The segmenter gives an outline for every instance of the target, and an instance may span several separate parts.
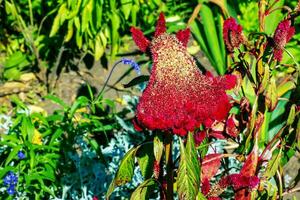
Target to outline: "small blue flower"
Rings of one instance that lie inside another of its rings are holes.
[[[127,65],[131,65],[131,67],[138,73],[136,74],[141,74],[140,67],[136,62],[130,59],[125,58],[121,58],[123,59],[121,60],[123,64]]]
[[[24,159],[26,157],[24,153],[22,153],[24,152],[20,150],[17,155],[18,155],[19,160],[20,159]]]
[[[7,188],[7,192],[9,195],[13,195],[15,192],[15,185],[11,185]]]
[[[4,177],[3,181],[5,185],[10,185],[8,186],[15,185],[16,185],[18,181],[18,177],[11,171],[9,171],[7,175]]]

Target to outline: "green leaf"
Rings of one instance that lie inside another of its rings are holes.
[[[73,26],[74,20],[69,20],[68,23],[68,30],[66,35],[64,39],[65,43],[66,42],[70,41],[73,35],[74,31],[74,27]]]
[[[89,26],[89,22],[92,18],[92,14],[93,2],[94,1],[90,0],[87,4],[83,9],[81,13],[82,20],[81,21],[81,30],[84,34],[85,31],[86,33]]]
[[[265,17],[265,21],[268,22],[273,22],[271,23],[265,23],[265,31],[268,35],[272,34],[275,30],[279,22],[283,19],[283,15],[280,9],[275,9],[275,10],[270,13],[270,14]],[[284,4],[285,0],[279,0],[276,4],[275,8],[280,8],[284,6]]]
[[[125,184],[129,182],[132,178],[134,174],[134,163],[136,151],[137,151],[139,147],[134,147],[128,151],[123,158],[121,162],[118,170],[115,176],[115,177],[110,185],[106,195],[107,200],[112,193],[115,187],[116,186],[120,186]]]
[[[16,52],[12,54],[12,55],[7,58],[4,64],[5,69],[6,69],[17,66],[22,63],[25,62],[26,62],[26,57],[22,52],[18,51],[16,51]]]
[[[22,135],[24,139],[26,139],[26,137],[29,142],[32,142],[32,139],[34,134],[35,128],[30,118],[26,116],[24,116],[22,121],[21,130]]]
[[[80,31],[79,28],[76,32],[76,43],[79,49],[83,48],[82,47],[83,41],[83,36]]]
[[[267,179],[267,180],[275,175],[276,172],[279,166],[281,160],[282,154],[282,149],[281,147],[279,151],[274,151],[271,159],[268,163],[265,174],[264,175]]]
[[[128,20],[128,18],[129,18],[132,6],[132,0],[121,0],[121,9],[124,14],[126,20]]]
[[[285,125],[286,119],[284,119],[284,116],[286,112],[286,108],[288,101],[285,99],[290,99],[291,95],[291,90],[284,95],[282,97],[282,101],[280,98],[276,107],[272,113],[271,118],[269,125],[269,128],[268,135],[270,141],[278,131]]]
[[[56,139],[60,138],[60,136],[64,133],[62,129],[60,129],[60,128],[56,130],[52,136],[50,141],[49,145],[52,146],[56,140]]]
[[[17,68],[11,68],[6,70],[3,72],[3,74],[4,78],[8,80],[19,80],[21,75],[21,71]]]
[[[77,109],[81,108],[82,107],[87,106],[89,102],[89,99],[85,96],[81,96],[79,97],[78,97],[71,107],[70,110],[70,118],[72,118]]]
[[[199,192],[196,198],[196,200],[207,200],[207,198],[200,192]]]
[[[274,76],[273,75],[270,79],[270,81],[267,87],[265,99],[265,102],[270,111],[273,111],[275,108],[277,104],[278,100],[278,95],[277,91],[276,80]]]
[[[294,82],[293,81],[289,81],[284,84],[279,85],[277,89],[278,97],[281,97],[282,96],[287,92],[295,88],[296,88],[296,86]]]
[[[189,133],[187,141],[186,149],[181,139],[180,140],[180,160],[178,172],[177,186],[178,186],[177,190],[178,190],[179,199],[195,199],[198,193],[200,185],[200,166],[197,157],[197,152],[195,147],[193,138],[192,133]]]
[[[204,35],[204,31],[200,29],[201,27],[200,22],[199,22],[196,20],[194,20],[190,25],[192,33],[195,39],[199,45],[201,49],[205,55],[209,60],[212,65],[214,66],[216,65],[215,62],[211,56],[207,47],[208,45],[205,43],[203,35]]]
[[[145,180],[146,179],[151,178],[151,177],[153,173],[154,157],[153,148],[153,144],[152,142],[150,143],[146,143],[141,145],[139,149],[137,151],[136,155],[139,166],[141,170],[141,172]]]
[[[215,23],[213,13],[211,9],[208,5],[204,4],[203,4],[201,8],[200,13],[204,29],[205,35],[208,45],[211,56],[214,60],[216,65],[214,65],[214,66],[218,73],[222,75],[224,74],[226,70],[225,66],[227,66],[223,62],[222,53],[220,45],[218,40],[219,40]]]
[[[117,54],[119,46],[119,29],[118,31],[120,24],[120,20],[119,16],[116,12],[112,12],[111,15],[111,54],[113,58],[116,54]]]
[[[139,76],[133,79],[128,83],[123,85],[124,88],[128,88],[139,84],[145,82],[149,80],[149,76],[147,75],[143,75]]]
[[[95,60],[99,60],[100,58],[104,53],[104,46],[102,46],[102,43],[100,35],[97,35],[95,41],[95,48],[94,52],[95,50],[94,56],[95,54]]]
[[[289,115],[287,121],[287,125],[292,125],[295,119],[296,111],[296,106],[297,105],[293,104],[290,109]]]
[[[157,135],[154,137],[153,144],[154,147],[153,148],[155,158],[158,163],[160,162],[163,152],[164,148],[163,140],[161,134],[160,134],[158,135]]]
[[[15,146],[9,154],[9,155],[6,160],[5,162],[5,166],[6,166],[16,157],[18,152],[21,148],[21,146]]]
[[[66,3],[63,3],[60,7],[58,11],[58,13],[54,19],[53,24],[51,28],[50,34],[49,37],[53,37],[58,31],[60,27],[63,23],[65,19],[66,18],[62,17],[65,13],[68,13],[68,11],[66,7]]]
[[[68,109],[69,107],[65,102],[58,97],[53,95],[47,95],[43,98],[48,99],[61,106],[65,109]]]
[[[132,194],[130,200],[138,200],[149,199],[148,195],[152,193],[155,188],[156,184],[156,181],[153,179],[148,179],[138,186]]]

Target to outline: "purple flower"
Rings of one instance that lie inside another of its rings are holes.
[[[13,195],[15,192],[15,185],[11,185],[7,188],[7,192],[9,195]]]
[[[9,171],[6,176],[5,176],[3,180],[4,184],[4,185],[8,186],[7,191],[9,195],[13,195],[15,192],[15,186],[16,186],[18,182],[18,178],[16,174],[15,174],[11,171]]]
[[[124,58],[122,58],[121,62],[126,65],[131,65],[131,67],[138,73],[136,74],[141,74],[140,70],[140,66],[134,61],[130,59]]]
[[[11,171],[7,172],[9,173],[4,177],[4,181],[3,179],[5,185],[16,185],[18,181],[18,177]]]
[[[22,152],[24,151],[19,151],[17,155],[18,155],[18,158],[22,160],[23,159],[26,157],[24,153]]]

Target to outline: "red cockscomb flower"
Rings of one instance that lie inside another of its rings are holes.
[[[215,121],[225,120],[231,107],[228,97],[224,90],[234,87],[236,80],[235,76],[229,75],[222,77],[205,76],[199,70],[192,56],[188,54],[186,47],[189,36],[189,29],[178,32],[176,36],[166,33],[165,19],[162,13],[159,18],[153,40],[149,42],[139,29],[132,27],[131,31],[135,42],[142,51],[146,51],[148,47],[152,53],[153,65],[149,82],[141,97],[138,106],[137,104],[136,122],[140,125],[151,130],[157,129],[167,131],[171,131],[176,134],[184,136],[188,131],[192,131],[197,127],[204,123],[208,119]]]
[[[292,25],[291,27],[291,22],[288,20],[282,20],[278,25],[275,31],[274,38],[273,36],[274,44],[274,57],[277,61],[281,61],[284,47],[290,40],[293,36],[295,32],[295,29]]]
[[[223,39],[227,48],[229,52],[233,52],[234,48],[238,48],[244,41],[244,38],[242,32],[242,26],[240,26],[232,16],[224,21],[223,28]]]

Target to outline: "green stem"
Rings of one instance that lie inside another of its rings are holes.
[[[166,133],[165,144],[165,149],[166,167],[166,173],[167,171],[166,177],[167,185],[166,200],[173,200],[173,174],[172,151],[172,145],[173,135],[170,133]]]
[[[33,26],[33,15],[32,8],[32,4],[31,0],[28,0],[29,11],[30,17],[30,25]]]
[[[101,99],[102,95],[102,94],[104,91],[104,90],[107,85],[110,78],[114,70],[118,64],[122,62],[121,59],[120,61],[116,62],[112,68],[103,86],[101,90],[96,97],[96,102],[97,102]]]

